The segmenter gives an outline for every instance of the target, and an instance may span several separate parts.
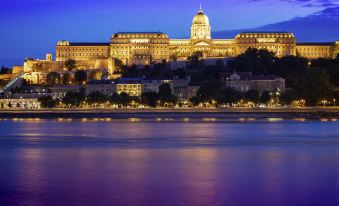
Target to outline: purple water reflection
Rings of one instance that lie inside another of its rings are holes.
[[[293,121],[238,123],[169,122],[125,121],[101,122],[83,122],[79,121],[63,122],[49,120],[13,122],[15,121],[0,121],[0,205],[339,205],[339,122],[308,121],[304,122]]]

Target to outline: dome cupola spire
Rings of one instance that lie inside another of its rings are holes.
[[[200,8],[198,13],[194,16],[191,29],[191,38],[194,39],[210,39],[211,37],[211,28],[209,23],[209,19],[206,14],[204,14],[202,9],[202,5],[200,3]]]

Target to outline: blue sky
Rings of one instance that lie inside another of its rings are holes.
[[[218,31],[254,28],[270,24],[292,20],[297,17],[306,18],[328,9],[339,7],[339,0],[199,0],[126,0],[122,1],[112,0],[1,0],[0,7],[0,24],[1,28],[0,37],[2,41],[0,45],[0,64],[2,59],[23,59],[27,57],[43,57],[46,52],[54,52],[56,41],[63,39],[74,41],[108,42],[111,34],[120,31],[161,31],[169,34],[170,38],[177,38],[188,37],[192,18],[199,8],[201,2],[204,12],[209,16],[213,31]],[[223,38],[234,38],[227,35]],[[330,14],[328,18],[332,18]]]

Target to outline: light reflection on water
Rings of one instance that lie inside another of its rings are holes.
[[[53,120],[5,120],[0,122],[0,205],[79,205],[306,205],[335,205],[339,200],[339,124],[334,121],[314,121],[301,119],[291,120],[258,120],[242,119],[227,121],[212,119],[204,120],[184,119],[176,120],[162,118],[146,121],[140,119],[118,120],[107,119]]]

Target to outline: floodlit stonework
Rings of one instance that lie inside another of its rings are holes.
[[[109,64],[111,58],[118,59],[125,65],[139,64],[143,65],[155,62],[167,61],[184,60],[193,53],[197,51],[201,51],[206,59],[211,58],[234,57],[244,52],[249,48],[266,49],[273,52],[278,56],[297,55],[308,58],[334,58],[338,52],[338,43],[297,43],[296,38],[293,33],[285,32],[246,32],[238,34],[234,39],[212,39],[211,34],[211,27],[208,16],[200,9],[193,19],[191,29],[191,39],[170,39],[167,34],[159,32],[121,32],[112,35],[109,43],[74,43],[66,41],[59,41],[56,48],[56,61],[64,61],[68,59],[73,59],[77,61],[86,61],[102,59],[107,61],[105,66],[109,67],[114,64]]]
[[[171,62],[171,65],[175,68],[176,63],[185,61],[189,56],[198,51],[203,53],[203,59],[213,59],[234,57],[245,52],[248,48],[266,49],[274,53],[279,57],[291,55],[304,57],[309,59],[322,58],[335,58],[339,52],[339,41],[335,42],[321,43],[298,43],[293,33],[287,32],[244,32],[236,35],[234,39],[213,39],[211,35],[211,25],[208,17],[201,8],[193,18],[191,29],[191,37],[188,39],[170,39],[167,34],[160,32],[120,32],[112,35],[109,42],[103,43],[87,43],[71,42],[63,40],[58,42],[56,46],[56,57],[54,62],[51,54],[46,54],[46,60],[37,60],[27,59],[22,67],[16,67],[13,73],[12,78],[16,76],[21,72],[25,72],[26,79],[33,84],[38,84],[43,83],[44,76],[50,72],[67,73],[67,69],[64,62],[71,59],[76,61],[76,69],[92,70],[99,69],[106,69],[111,76],[116,73],[118,65],[145,65],[160,62]]]

